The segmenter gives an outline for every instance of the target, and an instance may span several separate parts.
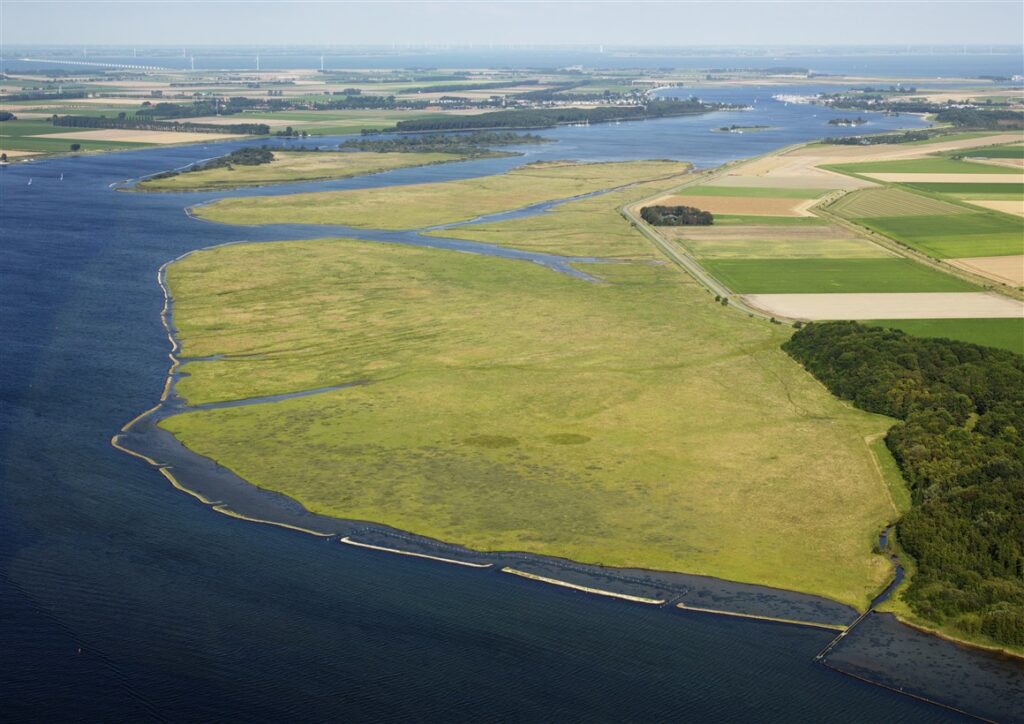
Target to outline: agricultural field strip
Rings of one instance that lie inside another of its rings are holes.
[[[744,295],[744,299],[750,304],[784,318],[813,321],[844,320],[930,319],[949,319],[972,320],[1002,319],[1017,320],[1024,318],[1024,303],[992,292],[954,293],[886,293],[754,294]]]

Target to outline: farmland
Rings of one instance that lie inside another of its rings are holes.
[[[1024,317],[1013,319],[925,319],[869,321],[865,323],[891,328],[900,329],[915,336],[947,338],[1006,349],[1024,355]]]
[[[949,275],[923,266],[909,259],[892,257],[879,259],[862,258],[826,259],[705,259],[703,265],[736,293],[818,293],[919,292],[950,292],[977,291],[976,287]]]
[[[862,217],[853,219],[859,223],[936,258],[953,258],[1020,254],[1022,249],[1020,221],[1009,215],[996,212],[980,212],[951,215],[921,216]]]
[[[854,174],[897,173],[907,174],[1020,174],[1019,170],[943,157],[928,157],[924,158],[905,159],[845,164],[829,167],[837,171]]]

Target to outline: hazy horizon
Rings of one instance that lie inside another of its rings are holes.
[[[916,47],[1021,45],[1024,38],[1024,4],[1013,0],[987,0],[982,2],[901,0],[636,0],[570,0],[566,1],[504,0],[422,2],[415,0],[315,0],[243,2],[236,0],[7,0],[0,4],[0,45],[229,46],[233,45],[416,46],[586,46],[601,44],[618,47],[753,48],[904,46]]]

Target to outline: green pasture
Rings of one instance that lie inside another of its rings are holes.
[[[1001,166],[963,161],[942,157],[868,162],[825,166],[824,168],[852,174],[891,173],[907,173],[990,174],[1020,174],[1021,170]],[[967,153],[966,149],[957,153]]]
[[[979,158],[1008,159],[1024,159],[1024,145],[1016,144],[1006,144],[987,148],[975,149],[959,152],[967,156]]]
[[[701,263],[716,277],[736,293],[869,293],[895,292],[947,292],[978,291],[977,287],[945,273],[928,268],[909,259],[891,257],[881,259],[707,259]]]
[[[900,186],[918,191],[933,193],[949,194],[960,197],[967,196],[978,198],[994,199],[1002,197],[1015,198],[1024,197],[1024,183],[1017,182],[999,183],[915,183],[901,183]]]
[[[857,218],[856,222],[936,258],[949,258],[1008,255],[1024,253],[1024,236],[1021,219],[1008,214],[981,211],[958,214],[931,216],[908,216]]]
[[[1024,354],[1024,318],[1012,319],[991,318],[993,319],[932,319],[882,320],[867,322],[865,324],[902,330],[914,336],[947,338],[982,345],[1007,349],[1020,354]]]
[[[710,237],[690,237],[677,240],[699,259],[729,258],[748,259],[792,258],[848,259],[857,258],[892,258],[892,254],[880,247],[865,240],[853,238],[792,239],[755,237],[748,239],[721,239]]]

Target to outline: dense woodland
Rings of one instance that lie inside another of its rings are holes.
[[[399,121],[394,129],[400,132],[486,128],[538,128],[577,123],[594,123],[699,114],[721,109],[720,104],[707,104],[695,99],[672,101],[653,101],[643,105],[613,106],[601,106],[593,108],[552,108],[509,110],[498,111],[469,116],[450,116]]]
[[[688,206],[648,206],[641,209],[641,216],[645,222],[655,226],[713,225],[713,213]]]
[[[783,348],[837,395],[860,408],[900,419],[885,439],[912,491],[913,507],[898,524],[898,536],[905,550],[915,557],[918,569],[904,597],[918,615],[940,624],[948,624],[968,634],[981,633],[1000,643],[1024,647],[1024,355],[952,340],[916,338],[899,331],[864,326],[851,322],[809,324],[796,332]]]

